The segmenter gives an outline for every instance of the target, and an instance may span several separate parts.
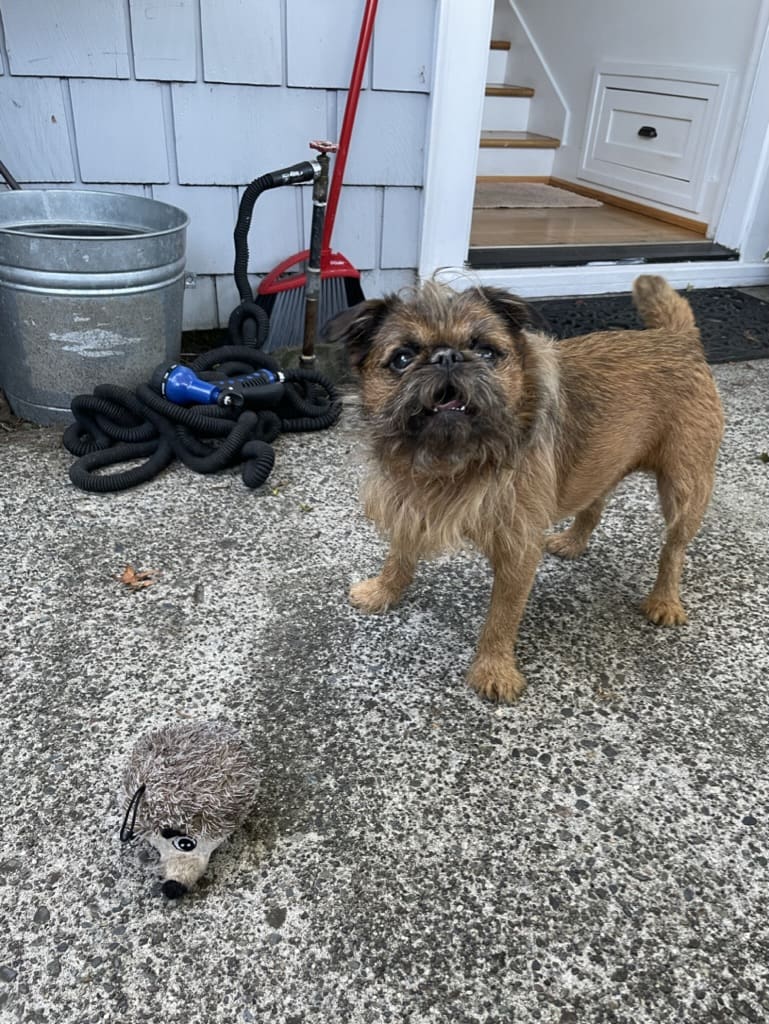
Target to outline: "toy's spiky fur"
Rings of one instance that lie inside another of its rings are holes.
[[[255,802],[258,778],[250,748],[231,725],[215,721],[176,723],[143,735],[135,745],[123,773],[123,811],[142,785],[145,789],[137,805],[134,832],[154,845],[161,853],[161,872],[166,880],[165,895],[177,896],[191,886],[205,871],[211,852],[243,823]],[[193,840],[188,849],[173,844],[179,836]]]
[[[183,829],[188,833],[205,834],[213,838],[226,836],[242,824],[255,800],[257,777],[250,753],[236,729],[218,722],[195,722],[170,725],[140,737],[133,749],[123,776],[124,789],[128,800],[143,783],[147,787],[140,804],[136,822],[136,833],[141,836],[168,826]]]

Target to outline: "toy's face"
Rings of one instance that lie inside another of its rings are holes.
[[[146,838],[160,853],[160,871],[164,879],[163,892],[168,898],[174,899],[184,895],[203,874],[207,868],[211,854],[222,842],[224,837],[215,838],[205,835],[190,835],[178,829],[167,827],[158,832],[150,833]]]

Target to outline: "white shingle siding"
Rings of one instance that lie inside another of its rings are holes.
[[[382,221],[382,247],[379,265],[384,269],[393,268],[406,268],[414,266],[417,260],[418,229],[421,206],[421,190],[413,188],[393,188],[384,190],[384,207]]]
[[[129,32],[123,0],[99,0],[93,3],[77,0],[4,0],[1,9],[11,75],[119,78],[129,78]]]
[[[413,286],[415,281],[415,275],[411,270],[399,269],[386,270],[382,269],[363,271],[361,275],[361,282],[364,293],[368,296],[379,296]]]
[[[91,3],[62,0],[0,0],[0,133],[4,162],[22,183],[39,187],[83,187],[145,194],[178,205],[190,213],[184,326],[189,329],[225,324],[239,298],[232,280],[234,227],[243,186],[265,172],[309,158],[308,140],[339,136],[365,0],[101,0]],[[380,2],[332,244],[360,270],[367,295],[395,289],[414,281],[422,203],[426,128],[431,84],[436,0],[388,0]],[[309,244],[310,188],[282,188],[264,194],[255,207],[249,239],[249,272],[254,286],[261,275]]]
[[[65,90],[68,84],[58,79],[18,79],[5,75],[0,81],[0,137],[4,163],[19,181],[72,182],[76,179],[73,149],[67,122]]]
[[[361,94],[345,177],[347,184],[422,185],[423,181],[428,102],[428,95],[409,93],[392,93],[373,91]],[[344,104],[343,100],[339,106],[339,128],[343,117]]]
[[[200,0],[204,80],[208,82],[277,85],[283,82],[283,53],[281,27],[280,0]]]
[[[197,4],[192,0],[129,0],[130,7],[131,33],[135,78],[163,81],[195,81],[197,77]]]
[[[267,171],[298,162],[311,156],[307,143],[311,139],[327,135],[326,93],[321,90],[294,90],[242,85],[172,85],[179,182],[183,184],[205,184],[234,185],[245,184]]]
[[[176,185],[162,185],[153,187],[152,193],[154,198],[184,209],[191,218],[187,233],[187,265],[196,275],[211,274],[221,274],[232,272],[234,260],[233,230],[237,214],[237,192],[232,188],[192,187]]]
[[[212,276],[195,276],[189,279],[190,285],[184,289],[184,330],[206,330],[219,323],[217,308],[216,287],[216,278]]]
[[[133,82],[86,79],[71,79],[70,84],[75,132],[82,181],[110,183],[164,183],[170,181],[163,110],[162,85],[152,82]]]
[[[431,88],[434,45],[434,26],[435,6],[434,0],[385,0],[378,6],[376,31],[373,48],[373,62],[372,85],[374,89],[412,91],[429,93]]]
[[[348,89],[360,28],[363,4],[358,0],[336,0],[332,3],[322,0],[312,3],[302,0],[286,0],[287,18],[287,85],[294,87],[320,87],[326,89]],[[369,80],[370,67],[366,69],[363,82],[365,88]]]

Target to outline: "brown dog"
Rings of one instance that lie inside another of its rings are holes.
[[[655,474],[667,530],[656,581],[642,607],[650,621],[667,626],[687,621],[678,593],[685,548],[697,531],[710,496],[723,425],[721,405],[689,304],[660,277],[642,275],[634,282],[634,300],[648,330],[602,332],[558,342],[525,329],[527,309],[519,299],[497,288],[477,288],[457,293],[437,283],[425,283],[408,302],[397,295],[363,303],[334,320],[328,335],[346,341],[351,362],[359,371],[363,405],[369,419],[375,466],[364,496],[366,513],[390,539],[390,550],[380,575],[352,586],[350,601],[365,612],[381,612],[398,600],[411,580],[418,560],[471,542],[487,556],[495,573],[490,606],[468,681],[484,696],[508,702],[518,697],[525,685],[513,652],[517,630],[543,549],[569,559],[581,554],[600,518],[607,496],[622,478],[638,469]],[[565,531],[546,537],[546,528],[572,514],[575,522]]]

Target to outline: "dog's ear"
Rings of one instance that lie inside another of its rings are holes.
[[[525,327],[532,323],[532,316],[530,307],[520,298],[501,288],[488,286],[477,289],[493,312],[503,319],[512,333],[517,334]]]
[[[343,342],[346,346],[349,360],[352,367],[359,370],[369,352],[378,329],[385,318],[392,310],[399,300],[394,296],[388,296],[383,299],[367,300],[339,314],[327,324],[324,333],[328,340],[334,342]]]

